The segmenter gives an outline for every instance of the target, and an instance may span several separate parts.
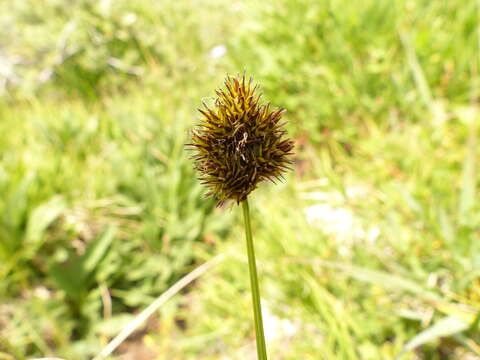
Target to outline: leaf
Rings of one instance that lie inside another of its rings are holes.
[[[448,216],[444,208],[442,207],[439,211],[438,223],[439,225],[442,237],[447,244],[451,245],[454,243],[455,239],[455,229],[454,225],[451,220]]]
[[[418,59],[415,49],[415,47],[411,40],[409,35],[405,32],[400,31],[399,34],[400,39],[405,51],[409,67],[412,73],[421,99],[425,105],[431,108],[432,107],[433,99],[432,93],[424,72]]]
[[[94,325],[93,331],[104,336],[112,337],[118,333],[127,325],[134,319],[134,315],[130,314],[124,314],[117,315],[111,318],[103,319],[97,321]]]
[[[444,302],[440,302],[435,304],[436,310],[446,315],[450,316],[454,316],[459,319],[460,319],[469,324],[474,324],[476,315],[472,310],[465,310],[465,304],[460,304]]]
[[[462,179],[460,192],[459,211],[459,220],[461,224],[468,225],[472,210],[474,207],[476,200],[476,164],[477,158],[476,154],[477,148],[477,124],[476,119],[472,116],[470,120],[469,135],[467,146],[467,151],[462,170]]]
[[[389,289],[406,291],[417,294],[426,299],[433,300],[440,300],[440,297],[435,293],[426,289],[412,280],[406,279],[397,275],[393,275],[382,271],[366,269],[356,266],[333,262],[326,262],[322,261],[321,264],[327,267],[338,269],[359,280],[377,284]]]
[[[99,263],[105,255],[115,235],[117,230],[115,226],[109,226],[101,235],[89,244],[84,255],[82,257],[82,263],[84,272],[89,275],[94,271]]]
[[[65,264],[54,264],[50,269],[49,273],[53,281],[55,282],[59,289],[63,290],[69,298],[74,299],[81,299],[86,289],[85,274],[83,271],[81,264],[78,258],[76,258],[71,261]]]
[[[60,215],[65,210],[66,206],[64,199],[60,196],[54,196],[48,201],[40,205],[33,210],[29,218],[25,238],[25,242],[29,247],[29,252],[33,253],[41,246],[44,232]]]
[[[51,267],[50,274],[59,288],[66,292],[68,296],[74,299],[79,299],[87,291],[97,267],[106,254],[116,232],[116,226],[111,226],[89,244],[84,254],[80,257],[76,256],[72,257],[69,261],[63,264],[56,264]]]
[[[469,328],[469,324],[455,316],[449,316],[442,319],[423,331],[418,334],[408,342],[406,343],[401,352],[397,357],[398,358],[407,352],[413,350],[422,345],[426,343],[431,342],[443,337],[447,337],[461,332]]]

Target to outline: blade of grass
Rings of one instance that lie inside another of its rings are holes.
[[[400,31],[399,33],[400,39],[405,51],[407,58],[408,63],[413,74],[414,79],[422,100],[427,107],[432,108],[433,103],[433,99],[430,88],[427,81],[421,66],[416,55],[414,46],[411,41],[410,37],[404,32]]]
[[[469,115],[469,135],[468,139],[465,159],[463,164],[459,208],[459,220],[460,224],[466,225],[469,223],[469,219],[471,215],[471,211],[474,206],[476,198],[476,164],[477,158],[476,154],[477,150],[477,122],[474,110],[471,110]],[[463,115],[467,117],[467,114]]]
[[[447,337],[459,333],[469,328],[469,324],[454,316],[449,316],[442,319],[431,326],[418,334],[413,338],[409,341],[405,345],[400,353],[397,357],[397,359],[404,355],[406,352],[411,351],[424,344],[438,339],[442,337]]]
[[[340,270],[352,277],[358,280],[373,283],[390,289],[407,291],[411,293],[417,294],[428,300],[435,301],[440,301],[441,297],[435,293],[427,290],[423,287],[415,282],[397,275],[390,274],[380,271],[367,269],[357,266],[334,262],[325,261],[318,259],[303,261],[299,259],[294,262],[305,262],[309,264],[322,266],[334,269]]]

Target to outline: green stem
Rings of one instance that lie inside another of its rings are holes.
[[[264,333],[260,299],[258,280],[252,235],[248,200],[242,202],[245,227],[248,257],[250,279],[254,314],[258,360],[267,360],[267,356]]]

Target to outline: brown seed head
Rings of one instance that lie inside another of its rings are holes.
[[[199,180],[208,187],[209,191],[205,196],[213,196],[219,201],[219,205],[230,198],[238,203],[246,199],[247,195],[256,188],[258,183],[264,180],[281,180],[283,171],[287,170],[291,161],[289,157],[292,153],[293,141],[285,137],[286,133],[280,120],[285,110],[281,109],[270,110],[270,104],[262,104],[258,92],[258,85],[252,86],[252,78],[247,83],[244,77],[235,77],[227,76],[225,82],[225,89],[216,90],[217,97],[212,109],[203,103],[205,109],[199,109],[202,119],[192,132],[192,143],[187,145],[195,150],[193,157],[195,164],[195,168],[200,174]]]

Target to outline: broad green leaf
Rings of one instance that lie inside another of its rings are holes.
[[[76,258],[71,261],[65,264],[54,264],[50,269],[49,273],[52,279],[58,287],[66,293],[69,298],[79,300],[85,292],[86,288],[86,275],[83,271],[81,264],[78,258]]]

